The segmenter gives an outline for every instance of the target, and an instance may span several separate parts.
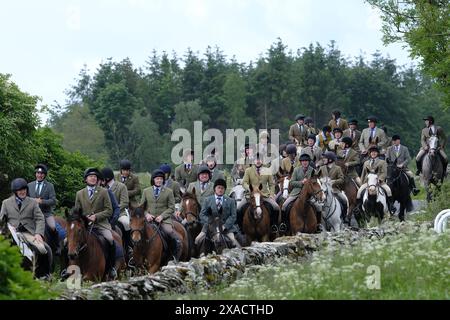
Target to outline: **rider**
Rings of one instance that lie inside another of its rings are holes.
[[[214,195],[208,196],[205,200],[200,213],[200,220],[203,225],[202,230],[196,238],[194,243],[198,246],[205,237],[210,221],[215,215],[219,215],[223,224],[223,233],[231,240],[235,247],[239,248],[241,247],[233,234],[239,231],[236,225],[236,207],[234,199],[224,195],[227,187],[225,179],[217,179],[214,183]]]
[[[246,169],[252,165],[253,161],[253,148],[250,144],[246,143],[245,145],[241,147],[240,152],[241,150],[241,156],[234,164],[231,174],[235,183],[240,179],[242,179],[244,175]]]
[[[120,173],[116,177],[116,181],[121,182],[126,185],[128,192],[129,201],[130,205],[136,208],[139,204],[141,193],[141,189],[139,180],[138,176],[131,172],[131,161],[124,159],[119,162],[120,168]]]
[[[358,143],[361,136],[361,132],[357,128],[358,122],[356,119],[352,119],[348,122],[349,128],[343,131],[343,137],[347,137],[351,138],[352,142],[351,146],[355,151],[359,152],[359,147]]]
[[[319,132],[319,130],[318,129],[314,127],[313,119],[310,117],[305,117],[304,122],[305,125],[307,129],[307,136],[313,135],[316,136]]]
[[[146,212],[145,216],[148,222],[154,221],[153,220],[161,226],[165,234],[169,236],[175,243],[175,261],[179,261],[182,253],[182,242],[180,237],[173,227],[172,216],[174,214],[175,204],[174,196],[172,190],[164,186],[165,173],[159,169],[157,169],[152,172],[151,181],[151,187],[144,189],[141,200],[141,204]]]
[[[35,174],[36,180],[32,182],[28,183],[29,197],[34,199],[39,205],[39,207],[44,215],[46,224],[47,231],[50,236],[48,240],[54,247],[53,249],[59,254],[60,249],[59,246],[59,237],[57,232],[55,219],[53,213],[54,206],[56,205],[56,199],[55,190],[53,184],[46,179],[48,171],[47,166],[43,164],[39,164],[35,166]]]
[[[346,168],[345,173],[348,177],[352,178],[357,184],[359,186],[361,185],[361,181],[356,169],[356,167],[360,165],[360,158],[357,152],[351,147],[353,143],[352,139],[349,137],[345,137],[341,140],[344,145],[344,149],[339,151],[337,154],[337,158],[343,160]]]
[[[333,129],[334,140],[330,141],[328,146],[329,150],[335,153],[336,154],[340,151],[342,151],[344,147],[344,145],[342,142],[343,130],[340,128],[337,127]]]
[[[280,225],[280,229],[286,229],[287,222],[288,218],[288,213],[286,209],[291,202],[296,200],[302,189],[303,185],[314,173],[314,169],[310,165],[311,157],[305,153],[300,156],[299,160],[302,165],[295,168],[289,183],[289,189],[291,189],[288,197],[285,201],[282,206],[282,224]],[[320,212],[317,217],[320,222]],[[284,223],[284,228],[282,227]]]
[[[446,141],[446,136],[441,126],[436,126],[434,122],[434,117],[428,116],[422,119],[425,121],[426,128],[422,129],[421,136],[421,148],[419,152],[416,157],[417,170],[416,175],[420,174],[422,170],[422,160],[423,156],[427,153],[429,148],[428,143],[428,139],[432,136],[437,136],[439,140],[439,154],[441,158],[444,170],[444,175],[446,174],[447,170],[448,159],[446,154],[444,150]]]
[[[333,139],[333,135],[331,133],[332,130],[330,126],[325,126],[321,129],[323,130],[316,136],[316,146],[318,146],[324,152],[328,150],[329,150],[328,147],[329,142]]]
[[[211,182],[213,183],[218,179],[225,179],[223,171],[218,169],[217,166],[217,161],[215,156],[213,155],[209,155],[206,159],[206,164],[208,167],[211,173]]]
[[[297,114],[295,118],[296,123],[290,126],[289,133],[289,140],[290,140],[297,146],[302,146],[302,147],[306,145],[306,141],[308,134],[308,128],[304,125],[304,121],[305,117],[303,114]]]
[[[132,253],[132,244],[130,236],[130,219],[128,210],[129,206],[129,202],[128,191],[126,185],[114,179],[114,174],[112,169],[108,167],[101,169],[101,174],[104,180],[103,185],[106,189],[108,189],[112,191],[118,204],[120,208],[120,214],[118,220],[118,225],[122,232],[124,243],[124,247],[129,258]]]
[[[164,187],[169,188],[173,191],[174,198],[175,202],[175,214],[178,216],[180,209],[181,198],[180,191],[180,186],[178,182],[173,180],[171,176],[171,167],[169,164],[165,163],[161,165],[159,169],[164,172],[165,176],[165,178]]]
[[[190,183],[188,187],[188,192],[193,193],[195,187],[195,194],[200,205],[203,206],[204,199],[209,196],[214,194],[213,185],[211,181],[212,174],[207,165],[200,165],[198,169],[197,177],[197,181]]]
[[[175,179],[180,185],[180,187],[187,188],[189,184],[196,181],[198,166],[199,165],[193,164],[194,156],[194,151],[190,149],[186,149],[183,154],[183,163],[175,168]]]
[[[95,231],[106,239],[109,246],[108,257],[106,262],[105,269],[113,279],[117,277],[117,273],[115,269],[115,263],[116,251],[110,224],[108,219],[111,217],[113,211],[111,201],[107,190],[98,185],[98,181],[101,177],[101,174],[97,168],[87,168],[84,173],[84,180],[87,186],[76,193],[75,207],[82,210],[82,214],[87,217],[87,219],[93,223],[93,230]]]
[[[408,164],[411,159],[409,151],[407,147],[401,144],[401,140],[399,135],[393,135],[392,139],[393,145],[388,148],[386,155],[386,160],[388,164],[392,164],[396,163],[397,167],[403,169],[407,175],[409,179],[409,186],[414,195],[418,195],[419,191],[416,187],[412,171],[408,169]]]
[[[309,155],[314,166],[320,161],[322,153],[322,149],[315,145],[316,141],[316,136],[312,134],[308,136],[307,145],[306,147],[302,149],[301,154],[307,154]]]
[[[358,206],[361,207],[362,205],[362,201],[361,194],[366,190],[367,186],[367,177],[369,173],[373,173],[377,174],[380,185],[385,191],[387,196],[387,200],[388,210],[392,213],[396,212],[393,204],[392,193],[390,187],[386,184],[387,170],[387,165],[386,161],[379,158],[380,152],[378,146],[371,146],[368,150],[370,158],[364,163],[361,177],[362,185],[359,189],[357,194],[357,198]]]
[[[324,177],[328,177],[331,181],[332,191],[333,193],[348,210],[348,201],[347,197],[343,191],[342,191],[344,183],[344,175],[341,168],[335,164],[337,158],[336,154],[330,151],[328,151],[323,154],[323,165],[318,169],[317,174],[320,178]]]
[[[278,205],[275,200],[275,186],[272,174],[271,169],[263,166],[261,155],[258,152],[254,161],[255,165],[246,169],[243,180],[243,187],[244,187],[246,196],[243,199],[239,204],[237,209],[239,218],[238,217],[238,222],[243,220],[239,220],[242,216],[241,208],[248,202],[248,198],[250,195],[250,185],[257,187],[262,186],[262,189],[260,191],[262,200],[272,208],[271,213],[271,225],[273,230],[278,227],[275,226],[279,224],[279,219],[281,218],[279,213],[280,209]]]
[[[359,148],[361,151],[362,156],[366,156],[368,152],[369,147],[375,144],[375,141],[378,137],[378,141],[376,145],[379,149],[379,153],[384,154],[383,146],[385,146],[387,140],[386,135],[383,129],[377,127],[377,118],[374,116],[370,116],[367,118],[368,124],[368,128],[366,128],[362,131],[361,136],[359,142]]]
[[[334,110],[332,113],[332,118],[329,122],[328,124],[331,128],[333,130],[336,128],[341,128],[339,129],[344,130],[348,129],[348,124],[346,120],[342,118],[341,117],[341,112],[337,110]]]
[[[45,224],[45,218],[37,202],[27,196],[28,190],[28,185],[24,178],[15,178],[11,184],[11,190],[13,194],[8,199],[3,200],[0,213],[0,221],[4,219],[16,229],[16,231],[21,233],[25,239],[26,242],[36,249],[38,254],[42,256],[49,254],[46,249],[44,240]],[[50,273],[50,269],[44,271],[46,277],[48,277]]]
[[[292,167],[296,167],[300,165],[297,154],[297,149],[295,145],[296,144],[290,143],[292,144],[288,144],[286,148],[286,152],[288,156],[281,161],[281,164],[279,170],[279,175],[283,176],[282,175],[290,172]]]

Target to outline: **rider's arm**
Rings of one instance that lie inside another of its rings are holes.
[[[96,221],[98,222],[106,220],[108,221],[112,214],[113,213],[112,204],[106,189],[102,189],[104,190],[103,195],[103,211],[97,212],[95,213]]]
[[[140,184],[139,179],[137,176],[133,176],[132,183],[133,181],[132,189],[128,190],[129,197],[132,198],[135,196],[140,194],[141,192]]]
[[[366,151],[366,149],[364,145],[364,131],[363,131],[360,137],[359,142],[359,148],[361,151],[362,152]]]
[[[289,183],[289,188],[301,188],[303,187],[303,183],[300,179],[298,175],[299,170],[296,168],[293,173],[292,178]],[[299,166],[298,168],[300,168]]]
[[[207,225],[209,218],[208,213],[209,203],[208,203],[209,201],[205,199],[204,205],[203,205],[199,215],[200,223],[205,226],[206,225]]]
[[[224,224],[224,228],[228,230],[231,230],[233,226],[236,222],[236,216],[237,216],[236,212],[236,208],[235,201],[231,201],[230,204],[230,209],[231,213],[230,214],[226,220]]]
[[[33,217],[36,225],[35,234],[38,234],[44,237],[45,229],[45,218],[37,203],[34,203],[33,213]]]
[[[55,206],[56,204],[56,197],[54,187],[52,184],[48,184],[47,186],[49,191],[49,199],[42,199],[42,204],[46,206]]]
[[[173,192],[169,192],[168,195],[168,199],[167,203],[168,207],[166,210],[161,213],[162,219],[164,220],[168,218],[172,217],[172,215],[175,211],[175,202]]]

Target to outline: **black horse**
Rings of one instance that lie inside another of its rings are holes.
[[[397,201],[400,205],[399,217],[400,221],[405,221],[405,209],[407,213],[413,210],[413,205],[410,193],[409,178],[406,173],[404,168],[397,167],[397,160],[396,160],[388,165],[388,175],[387,182],[392,192],[393,202]]]
[[[233,246],[230,240],[226,235],[222,221],[219,215],[212,214],[211,209],[208,209],[209,213],[209,218],[207,228],[206,236],[203,241],[199,245],[199,252],[206,255],[214,251],[218,254],[221,254],[224,249],[228,248],[232,248]]]

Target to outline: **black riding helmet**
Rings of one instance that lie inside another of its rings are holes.
[[[306,117],[302,114],[297,114],[295,118],[295,121],[302,120],[306,119],[304,118]]]
[[[352,139],[349,137],[344,137],[342,140],[343,143],[349,146],[351,146],[353,143]]]
[[[212,176],[212,175],[210,170],[207,165],[203,164],[201,165],[200,165],[198,169],[197,178],[199,178],[199,175],[202,173],[208,173],[209,177],[210,180]]]
[[[101,174],[104,181],[108,182],[114,179],[114,174],[112,169],[107,167],[101,170]]]
[[[84,173],[84,180],[86,180],[86,178],[90,175],[96,175],[98,179],[102,179],[102,175],[101,174],[97,168],[87,168]]]
[[[47,166],[44,164],[39,164],[35,166],[35,173],[40,172],[44,172],[42,173],[47,174],[48,170]]]
[[[328,151],[323,154],[323,157],[327,158],[330,162],[331,161],[335,162],[337,159],[336,154],[330,151]]]
[[[311,161],[311,156],[310,158],[309,154],[304,153],[300,155],[299,160],[300,161]]]
[[[24,189],[27,189],[27,193],[28,191],[28,185],[25,179],[21,178],[15,178],[11,183],[11,191],[15,193],[16,191]]]
[[[163,179],[163,185],[165,181],[165,174],[162,170],[158,169],[157,169],[152,172],[151,180],[151,184],[152,186],[155,185],[154,180],[157,177],[162,177]]]
[[[289,156],[289,154],[295,154],[297,153],[297,149],[295,145],[294,144],[290,144],[289,145],[288,144],[286,148],[286,152]]]
[[[131,170],[131,162],[129,160],[125,159],[124,159],[120,161],[120,169],[123,170]]]
[[[225,180],[220,178],[221,179],[217,179],[214,183],[214,191],[217,185],[218,187],[219,185],[224,187],[226,190],[227,186],[226,182]]]

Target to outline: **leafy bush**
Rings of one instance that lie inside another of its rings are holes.
[[[36,280],[34,280],[31,272],[23,270],[21,266],[22,257],[17,246],[11,246],[9,241],[1,236],[0,237],[0,300],[35,299],[47,299],[55,297],[55,293],[49,289],[47,284],[43,284]]]

